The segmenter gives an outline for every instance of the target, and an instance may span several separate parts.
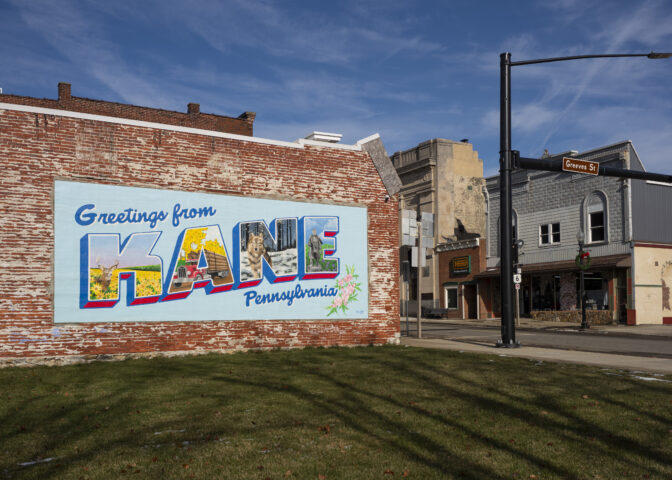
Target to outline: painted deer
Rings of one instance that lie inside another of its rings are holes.
[[[119,263],[118,261],[113,265],[109,267],[100,266],[99,259],[96,259],[97,265],[101,272],[100,276],[96,277],[96,281],[100,283],[104,291],[109,288],[113,271],[118,267]]]

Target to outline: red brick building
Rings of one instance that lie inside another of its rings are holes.
[[[3,280],[0,286],[0,356],[7,361],[32,357],[88,356],[154,352],[190,352],[314,346],[385,344],[399,341],[398,236],[399,227],[396,197],[400,183],[377,134],[350,146],[314,140],[284,142],[252,137],[255,113],[246,112],[237,118],[201,113],[198,104],[189,104],[188,114],[72,97],[69,84],[60,84],[58,101],[0,94],[0,152],[6,171],[0,179],[3,212],[0,239]],[[201,321],[197,318],[168,322],[125,321],[97,323],[94,310],[86,323],[54,323],[55,261],[54,184],[61,181],[206,194],[366,208],[366,247],[368,267],[368,310],[362,318],[342,319],[335,317],[297,320],[254,319],[230,321],[226,319]]]
[[[485,269],[486,259],[484,238],[476,237],[474,238],[440,244],[435,247],[439,262],[439,282],[442,287],[441,308],[448,310],[442,317],[452,319],[473,319],[486,318],[485,313],[490,310],[491,296],[487,285],[479,284],[476,275]],[[483,291],[484,287],[488,291]]]

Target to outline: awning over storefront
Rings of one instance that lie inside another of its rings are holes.
[[[551,271],[555,272],[578,271],[577,267],[574,260],[554,262],[532,264],[528,265],[522,264],[521,267],[524,274],[539,272],[546,272]],[[591,257],[591,263],[590,270],[605,268],[624,268],[631,267],[632,263],[630,255],[611,255],[613,256],[595,257]],[[474,278],[479,278],[496,277],[500,275],[500,268],[489,269],[474,275]]]

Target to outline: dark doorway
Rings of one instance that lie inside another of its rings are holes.
[[[477,285],[463,285],[464,304],[465,308],[464,317],[466,319],[478,319],[477,302]]]

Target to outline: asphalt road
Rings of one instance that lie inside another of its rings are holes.
[[[524,346],[593,352],[672,359],[672,340],[668,337],[659,337],[647,335],[625,335],[613,334],[608,332],[571,330],[566,329],[542,330],[523,329],[517,328],[516,333],[516,339]],[[423,338],[438,338],[467,343],[493,345],[501,338],[501,332],[499,327],[476,327],[465,325],[435,323],[423,321],[422,326]],[[416,337],[415,321],[409,321],[409,337]],[[406,336],[406,322],[402,319],[401,326],[401,335]]]

